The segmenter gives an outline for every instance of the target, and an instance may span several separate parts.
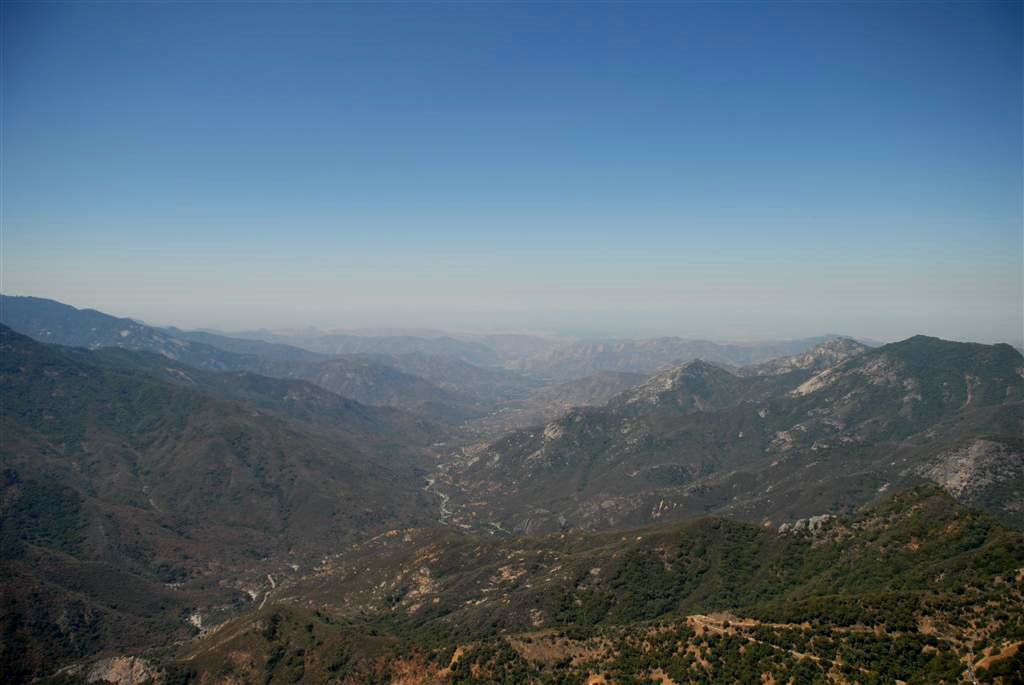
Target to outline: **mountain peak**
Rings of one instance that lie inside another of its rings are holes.
[[[659,407],[665,410],[678,411],[703,411],[719,404],[721,399],[732,394],[732,386],[739,380],[733,373],[719,366],[701,359],[695,359],[666,370],[654,376],[647,381],[613,399],[611,404],[621,407]]]
[[[695,374],[730,373],[721,366],[707,361],[701,358],[698,358],[693,360],[685,362],[671,371],[680,375],[686,373]]]
[[[754,375],[758,376],[773,375],[779,375],[799,370],[820,370],[867,351],[869,348],[854,339],[846,337],[836,337],[820,343],[801,354],[772,360],[742,370],[743,375]]]

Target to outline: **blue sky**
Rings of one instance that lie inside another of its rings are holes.
[[[919,332],[959,339],[1022,341],[1022,5],[1018,3],[442,3],[4,3],[3,7],[3,292],[43,296],[160,323],[228,329],[255,326],[418,326],[725,338],[792,337],[832,331],[891,340]]]

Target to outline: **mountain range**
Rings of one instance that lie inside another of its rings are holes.
[[[983,504],[1008,523],[1024,524],[1024,457],[1019,446],[1024,417],[1024,358],[1009,345],[984,346],[919,336],[871,350],[845,342],[846,351],[835,364],[817,364],[815,358],[835,359],[835,341],[792,360],[737,372],[700,360],[669,369],[615,397],[602,407],[575,409],[546,425],[516,430],[486,445],[474,446],[448,468],[444,479],[450,495],[461,508],[452,519],[468,526],[477,522],[522,532],[644,524],[654,520],[719,512],[758,522],[774,522],[819,513],[847,512],[890,488],[942,472],[939,482],[957,483],[956,494],[965,501]]]
[[[0,296],[0,322],[39,341],[92,349],[111,347],[155,353],[196,368],[217,371],[246,371],[274,377],[308,380],[326,389],[367,404],[410,409],[439,420],[458,422],[485,412],[477,398],[442,388],[424,379],[378,361],[369,356],[331,356],[284,344],[223,336],[208,332],[188,332],[170,328],[154,328],[129,319],[113,317],[93,310],[81,310],[56,302],[37,298]]]
[[[628,682],[1018,682],[1024,634],[1020,572],[1024,559],[1024,358],[1011,346],[951,342],[923,336],[874,347],[843,337],[744,346],[672,340],[558,343],[534,336],[356,335],[234,335],[161,328],[35,298],[0,298],[1,549],[0,670],[5,682],[229,683]]]
[[[712,363],[731,366],[745,366],[777,358],[799,354],[835,336],[776,342],[739,344],[724,344],[701,340],[690,340],[677,337],[665,337],[642,340],[591,340],[581,341],[511,363],[510,367],[538,376],[561,380],[577,379],[604,371],[636,373],[652,373],[683,362],[698,359]]]
[[[453,427],[464,424],[466,436],[478,438],[520,423],[504,421],[510,402],[525,402],[534,408],[523,416],[551,418],[565,405],[532,396],[552,384],[552,378],[577,380],[615,370],[624,355],[634,354],[633,361],[624,363],[649,375],[675,359],[690,360],[700,352],[732,363],[752,357],[761,358],[783,350],[805,351],[818,339],[742,346],[669,339],[638,342],[611,361],[593,362],[589,350],[600,343],[559,344],[554,339],[527,335],[479,335],[461,339],[437,333],[422,337],[404,334],[363,336],[348,334],[286,333],[263,330],[224,335],[208,331],[187,331],[172,327],[155,328],[136,321],[40,298],[0,295],[0,323],[42,342],[93,349],[113,347],[157,353],[193,367],[219,371],[241,370],[275,377],[308,380],[324,388],[366,404],[400,408]],[[660,356],[629,352],[634,349],[658,348]],[[547,359],[561,349],[558,363]]]

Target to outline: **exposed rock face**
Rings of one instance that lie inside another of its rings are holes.
[[[850,338],[835,338],[816,346],[802,354],[772,360],[740,370],[743,375],[779,375],[799,370],[814,370],[823,369],[869,350],[866,346]]]
[[[145,659],[128,656],[103,659],[92,665],[85,674],[85,679],[90,683],[100,683],[112,685],[141,685],[162,682],[161,674],[151,666]]]
[[[914,473],[937,483],[953,496],[962,501],[970,503],[983,503],[991,491],[997,488],[1011,488],[1014,494],[1004,502],[1004,509],[1024,515],[1024,452],[1021,448],[1004,442],[986,439],[978,439],[961,448],[939,454],[935,459],[914,469]]]
[[[617,398],[613,401],[616,406],[637,405],[652,407],[664,404],[669,404],[694,411],[704,411],[715,406],[716,395],[720,392],[719,386],[725,385],[728,392],[734,392],[730,382],[735,377],[729,371],[702,360],[695,360],[661,373]]]
[[[829,387],[843,379],[853,374],[859,375],[871,385],[876,386],[899,384],[906,370],[900,360],[883,354],[872,357],[864,364],[848,369],[841,367],[828,367],[805,382],[789,394],[793,396],[805,396]]]
[[[823,514],[800,519],[792,523],[784,523],[780,525],[778,531],[783,534],[787,533],[808,532],[812,534],[817,534],[823,531],[825,527],[834,517],[828,514]]]

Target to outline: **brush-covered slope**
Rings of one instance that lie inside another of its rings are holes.
[[[986,439],[1005,445],[998,470],[977,500],[1005,519],[1021,522],[1024,485],[1012,476],[1022,468],[1019,443],[1024,415],[1024,358],[1010,346],[958,343],[920,337],[854,355],[815,373],[812,365],[776,374],[739,375],[702,361],[671,369],[610,401],[606,407],[574,410],[543,427],[519,430],[471,452],[465,461],[449,470],[453,494],[463,506],[454,520],[469,525],[485,520],[516,531],[637,524],[654,519],[725,510],[755,520],[793,518],[827,507],[834,511],[866,501],[887,487],[923,474],[922,465],[942,462],[940,455]]]
[[[797,682],[958,682],[982,660],[995,669],[1024,637],[1024,609],[1018,575],[1024,563],[1024,537],[976,510],[964,509],[933,487],[902,493],[849,518],[819,519],[784,531],[710,518],[619,533],[549,535],[508,540],[417,530],[396,531],[340,553],[309,576],[279,587],[264,610],[229,622],[184,649],[175,665],[201,683],[304,680],[308,682],[501,682],[534,683],[583,682],[630,683],[669,676],[673,682]]]
[[[212,372],[184,365],[157,354],[116,348],[103,348],[88,351],[75,348],[64,348],[60,351],[69,358],[78,359],[84,363],[122,372],[146,374],[164,382],[198,391],[212,397],[243,403],[250,407],[296,420],[316,432],[332,434],[342,444],[360,443],[365,446],[372,446],[375,457],[394,455],[407,461],[417,461],[425,448],[445,434],[442,429],[418,416],[387,406],[367,405],[329,391],[308,381],[269,377],[247,371]]]
[[[707,412],[764,399],[791,387],[797,374],[791,373],[767,376],[747,377],[738,376],[731,370],[700,360],[694,360],[660,373],[641,384],[609,400],[607,407],[610,411],[635,415],[659,414],[675,416],[696,412]]]
[[[373,426],[399,429],[402,424],[340,399],[320,396],[342,414],[331,419],[331,428],[293,419],[277,407],[263,409],[231,399],[261,395],[248,381],[227,390],[195,379],[162,379],[142,369],[111,364],[107,355],[41,344],[0,326],[0,392],[4,398],[0,451],[3,467],[3,629],[12,641],[4,662],[23,675],[37,672],[51,660],[86,654],[115,646],[164,640],[188,630],[188,608],[198,603],[221,608],[252,600],[242,589],[260,592],[267,572],[306,567],[339,545],[397,524],[428,521],[433,505],[421,491],[419,476],[398,450],[379,455],[374,448],[390,442],[371,438]]]
[[[402,474],[382,468],[373,452],[364,449],[363,442],[373,420],[383,428],[395,428],[371,410],[340,399],[337,431],[305,431],[276,412],[263,411],[215,395],[255,396],[247,377],[233,389],[211,392],[172,373],[175,382],[163,381],[152,375],[105,364],[105,356],[97,355],[99,363],[90,363],[90,353],[40,344],[0,327],[7,436],[5,463],[8,467],[64,473],[90,481],[90,492],[155,509],[212,518],[219,523],[237,520],[272,532],[316,502],[315,492],[338,491],[327,499],[340,501],[355,487],[382,486],[384,481],[402,482]],[[343,421],[349,417],[356,430],[346,444]],[[49,464],[42,454],[53,451],[62,455],[58,463]],[[290,501],[291,491],[304,489],[303,496]],[[225,385],[239,377],[232,375],[222,379]],[[22,451],[36,446],[40,453]]]

